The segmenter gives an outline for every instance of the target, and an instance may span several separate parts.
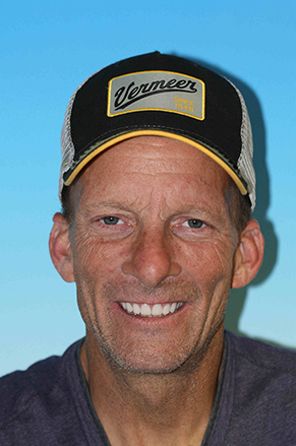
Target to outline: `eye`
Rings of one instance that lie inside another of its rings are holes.
[[[113,225],[122,224],[122,219],[121,221],[118,217],[112,216],[106,216],[101,219],[104,224],[107,225]]]
[[[204,226],[204,222],[198,219],[189,219],[184,223],[187,225],[191,228],[194,229],[198,229]]]
[[[176,219],[172,226],[172,230],[175,235],[181,238],[188,240],[198,240],[202,237],[208,236],[210,230],[210,226],[202,220],[195,218],[190,218],[183,216],[185,217],[180,217]]]
[[[107,242],[110,241],[114,241],[122,239],[130,235],[134,231],[136,224],[135,220],[129,215],[119,214],[119,216],[117,212],[113,214],[102,213],[101,215],[95,215],[91,223],[92,234]]]

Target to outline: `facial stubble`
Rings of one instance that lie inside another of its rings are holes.
[[[225,309],[225,304],[223,308],[219,309],[218,314],[208,333],[204,339],[202,339],[208,314],[200,318],[203,322],[196,335],[195,343],[191,346],[188,346],[187,339],[176,339],[176,345],[181,346],[178,351],[175,350],[171,352],[171,356],[170,365],[164,364],[155,368],[134,366],[122,352],[129,351],[135,340],[126,336],[125,339],[120,338],[120,351],[112,346],[118,344],[117,334],[113,334],[114,330],[113,320],[109,319],[102,323],[99,311],[93,311],[93,318],[89,312],[85,319],[87,330],[87,336],[92,336],[95,341],[96,351],[99,357],[104,359],[116,373],[124,373],[136,375],[167,375],[171,374],[180,375],[186,375],[192,373],[197,370],[205,355],[213,339],[223,324]],[[188,284],[188,282],[176,284],[167,282],[153,289],[142,288],[140,291],[141,296],[145,296],[148,303],[151,298],[157,298],[160,302],[167,301],[169,296],[171,302],[179,300],[181,295],[186,296],[186,301],[193,305],[200,301],[202,294],[198,287],[194,284]],[[139,289],[135,290],[133,285],[118,286],[107,282],[102,288],[99,299],[107,303],[118,301],[118,296],[130,296],[139,294]],[[207,314],[210,309],[210,302],[207,307]],[[122,297],[121,301],[126,301],[127,299]],[[133,333],[129,333],[132,338]]]

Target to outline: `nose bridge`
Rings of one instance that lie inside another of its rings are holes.
[[[155,228],[145,229],[143,231],[135,252],[136,257],[138,257],[138,260],[145,262],[145,263],[150,261],[152,266],[157,261],[163,262],[163,268],[168,264],[170,259],[170,255],[168,243],[165,239],[165,229]],[[160,268],[161,264],[157,267]]]
[[[124,273],[133,275],[147,287],[154,287],[160,284],[166,277],[179,275],[180,269],[174,259],[174,254],[168,232],[164,226],[144,227],[140,232],[134,244],[131,256],[128,261],[124,263]]]

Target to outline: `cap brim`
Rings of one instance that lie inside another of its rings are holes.
[[[69,186],[71,185],[77,176],[88,163],[105,150],[125,140],[139,136],[161,136],[184,142],[197,149],[207,155],[226,171],[226,172],[232,179],[240,191],[242,195],[246,195],[248,192],[243,182],[236,172],[220,157],[217,154],[198,142],[184,136],[166,131],[153,129],[138,130],[127,132],[113,137],[96,146],[84,157],[81,160],[75,167],[70,174],[64,181],[64,185]]]

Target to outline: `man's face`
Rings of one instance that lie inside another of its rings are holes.
[[[77,285],[79,306],[87,328],[87,336],[95,341],[102,355],[107,355],[119,366],[130,370],[146,372],[165,372],[174,370],[186,363],[189,358],[198,358],[221,324],[235,265],[235,255],[239,241],[237,232],[229,213],[229,206],[225,197],[229,182],[227,174],[209,158],[194,148],[184,143],[161,137],[138,137],[118,144],[101,155],[87,168],[73,188],[72,201],[74,209],[74,220],[70,230],[71,250],[75,281]]]

